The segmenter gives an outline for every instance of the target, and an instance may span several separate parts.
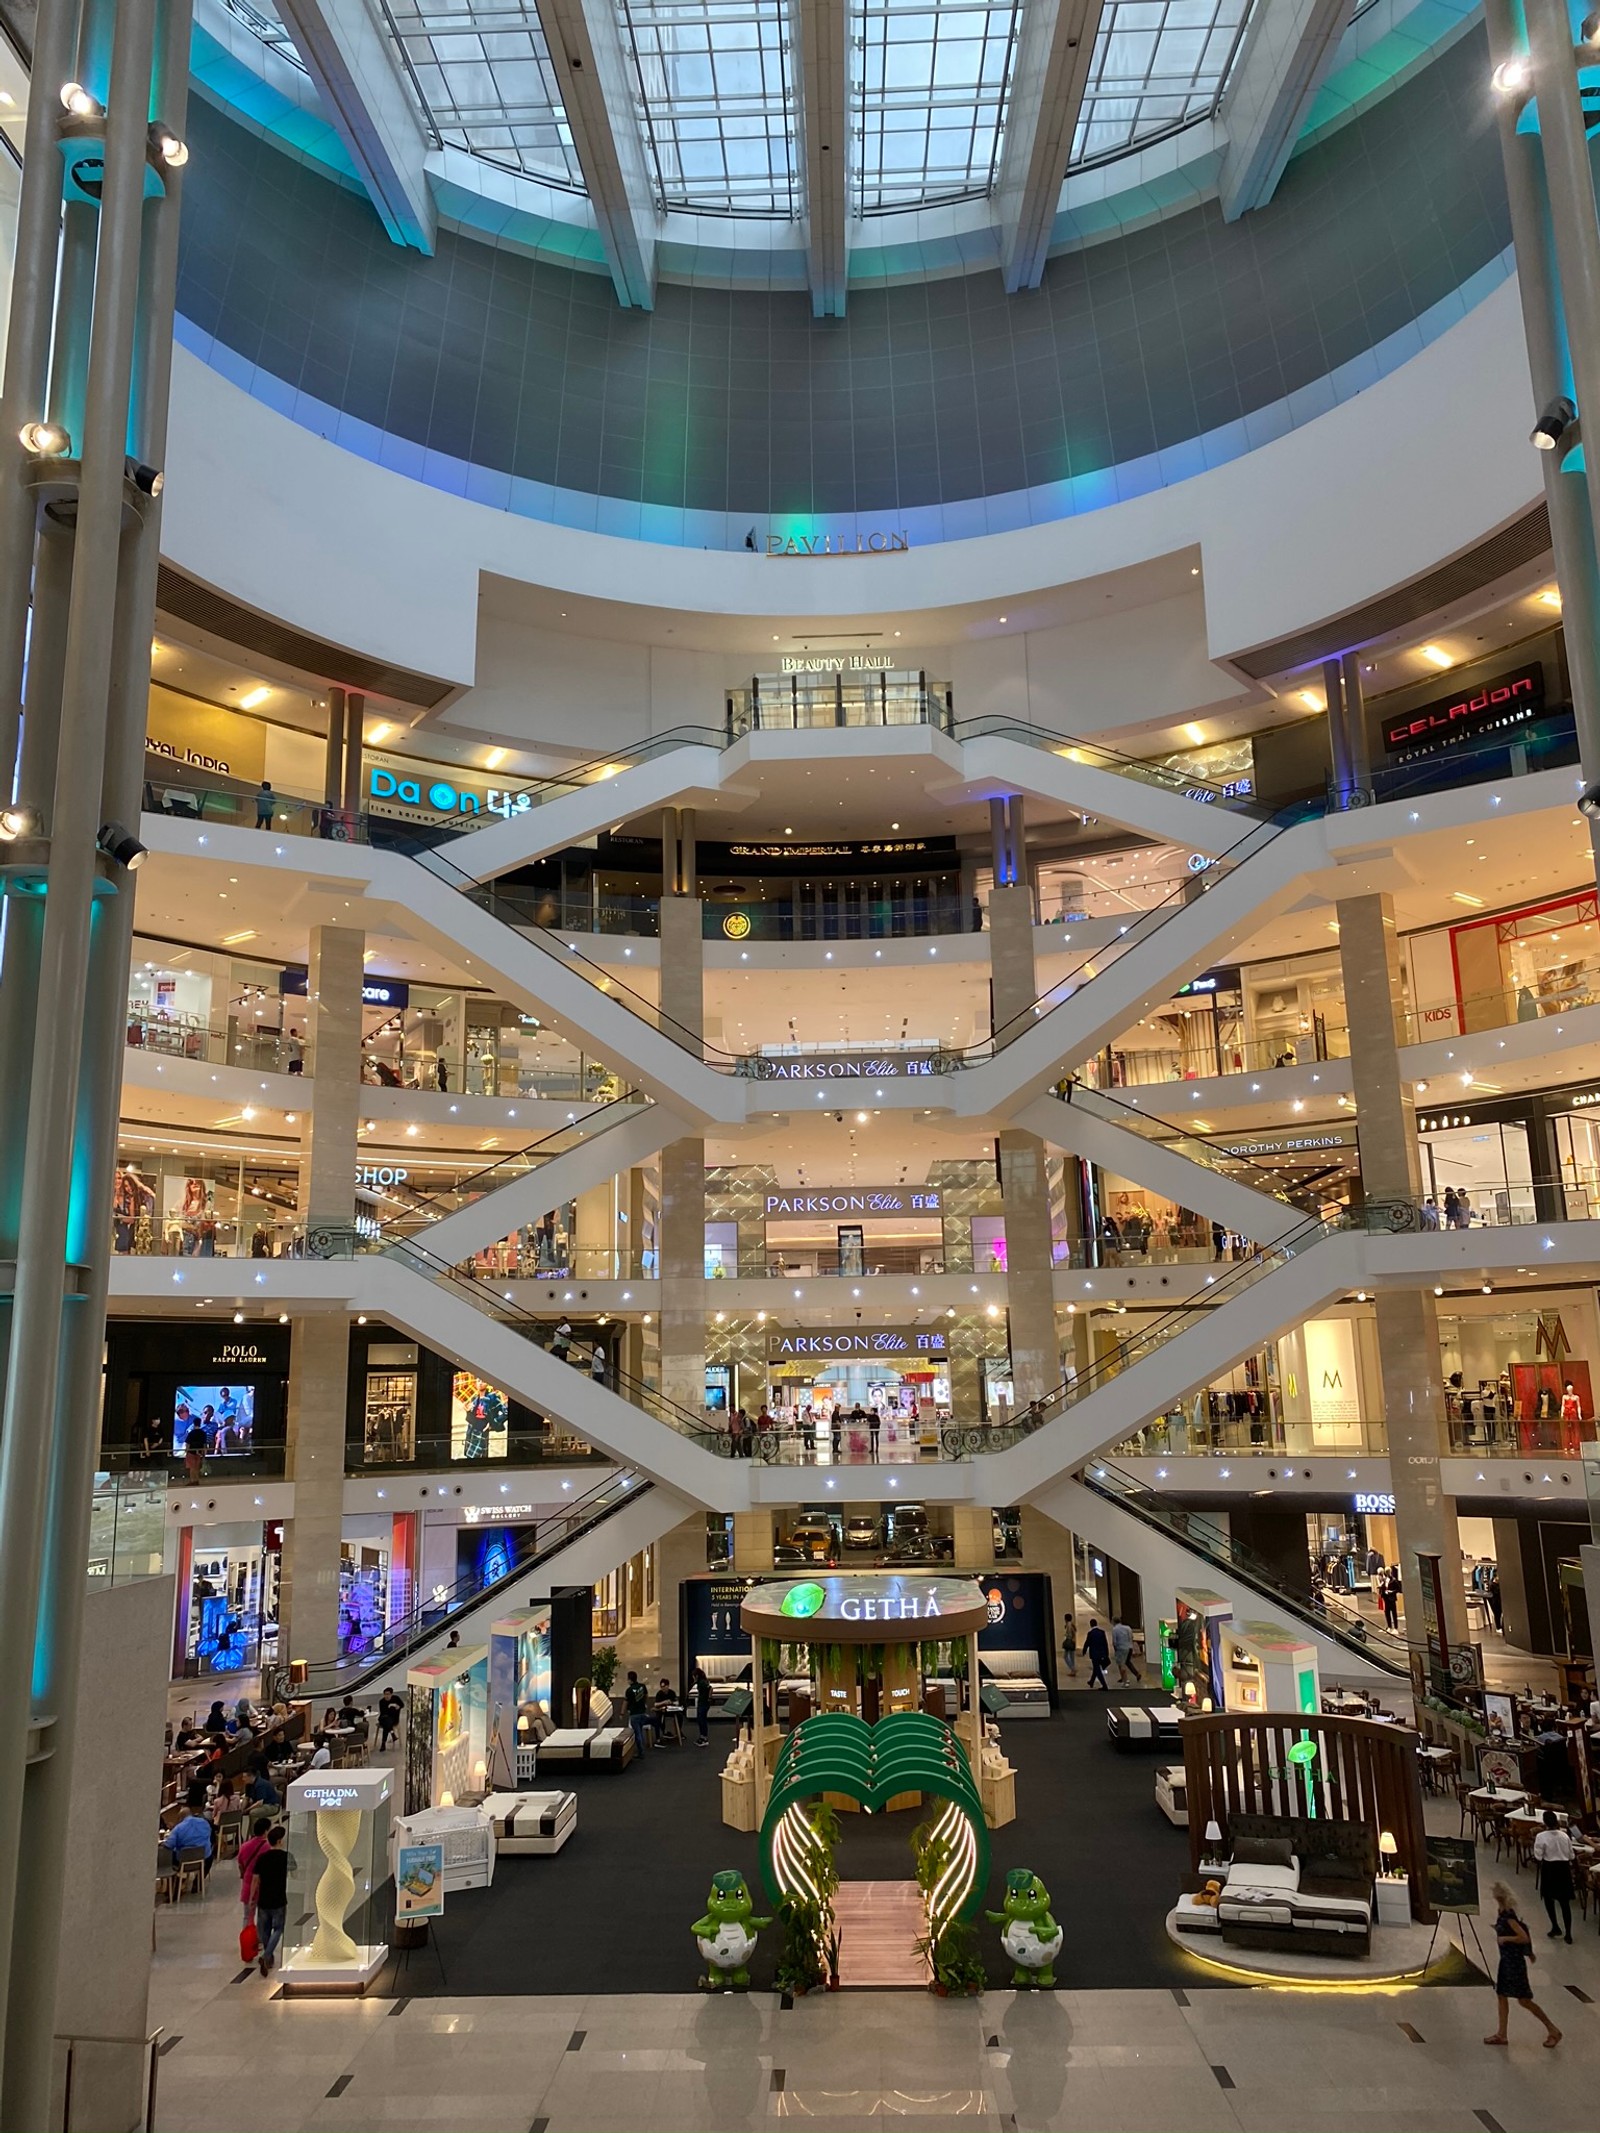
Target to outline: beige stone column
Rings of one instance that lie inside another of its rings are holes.
[[[281,1567],[279,1658],[321,1664],[337,1657],[339,1555],[342,1526],[349,1334],[348,1317],[340,1311],[302,1315],[293,1326],[288,1397],[286,1475],[295,1485],[294,1514],[284,1527]],[[301,1125],[300,1214],[308,1230],[336,1237],[353,1231],[359,1121],[361,1006],[364,936],[359,929],[332,925],[313,929],[310,942],[304,1053],[313,1102]]]
[[[737,1575],[764,1575],[772,1572],[776,1521],[776,1513],[769,1508],[734,1513],[733,1570]]]
[[[660,1326],[661,1390],[668,1401],[698,1417],[705,1413],[704,1142],[695,1138],[672,1142],[661,1151],[660,1264]],[[684,1031],[698,1046],[704,1028],[702,910],[698,897],[663,895],[660,901],[660,1000],[674,1040],[685,1042]]]
[[[1378,1288],[1375,1304],[1384,1403],[1400,1551],[1408,1646],[1425,1649],[1417,1555],[1440,1557],[1448,1641],[1454,1645],[1468,1642],[1455,1502],[1441,1485],[1440,1459],[1448,1444],[1436,1309],[1430,1292]],[[1342,899],[1337,906],[1364,1200],[1369,1204],[1418,1202],[1421,1180],[1411,1089],[1401,1076],[1399,1053],[1400,965],[1392,899],[1385,894]]]
[[[995,1563],[993,1513],[988,1505],[955,1504],[952,1509],[953,1564],[958,1571],[985,1575],[992,1574]]]
[[[1062,1375],[1056,1335],[1048,1177],[1044,1144],[1037,1136],[1009,1128],[999,1135],[1002,1200],[1006,1234],[1008,1325],[1013,1380],[1018,1409],[1056,1390]],[[1000,1032],[1037,999],[1034,951],[1034,901],[1032,887],[1021,883],[992,890],[989,903],[991,974],[994,1027]]]

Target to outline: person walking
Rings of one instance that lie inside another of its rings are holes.
[[[1084,1653],[1090,1665],[1089,1689],[1108,1690],[1109,1686],[1105,1670],[1110,1651],[1106,1633],[1092,1617],[1084,1643]]]
[[[875,1465],[879,1463],[880,1449],[880,1436],[882,1424],[882,1411],[877,1405],[869,1407],[867,1414],[867,1426],[869,1442],[869,1461]]]
[[[1111,1634],[1111,1648],[1119,1673],[1119,1685],[1125,1685],[1131,1672],[1134,1681],[1142,1685],[1142,1675],[1134,1654],[1134,1634],[1130,1626],[1119,1616],[1114,1618]]]
[[[1501,1881],[1491,1885],[1497,1908],[1495,1932],[1499,1958],[1495,1987],[1498,2006],[1498,2030],[1482,2040],[1488,2046],[1505,2047],[1508,2043],[1507,2031],[1510,2003],[1514,2000],[1545,2027],[1545,2048],[1552,2048],[1560,2042],[1562,2034],[1532,1997],[1527,1965],[1535,1959],[1528,1929],[1519,1916],[1513,1891]]]
[[[697,1746],[709,1746],[709,1713],[711,1701],[711,1683],[703,1666],[696,1664],[690,1678],[690,1693],[692,1698],[697,1730]]]
[[[592,1382],[601,1386],[605,1386],[607,1362],[605,1350],[598,1338],[592,1345],[590,1357],[590,1374]]]
[[[253,1876],[255,1860],[268,1849],[268,1836],[273,1824],[271,1816],[261,1815],[253,1821],[251,1834],[240,1847],[237,1856],[240,1881],[240,1896],[246,1923],[250,1919],[253,1908]]]
[[[285,1049],[288,1074],[298,1076],[304,1074],[304,1051],[302,1034],[298,1029],[290,1028],[285,1041]]]
[[[1486,1597],[1496,1632],[1503,1633],[1503,1598],[1500,1578],[1497,1570],[1491,1575],[1486,1588]]]
[[[624,1710],[633,1735],[636,1753],[642,1757],[647,1745],[650,1726],[649,1697],[644,1684],[639,1681],[636,1671],[629,1669],[624,1696]]]
[[[258,1966],[263,1977],[268,1976],[274,1966],[286,1919],[289,1856],[285,1848],[285,1829],[280,1823],[268,1832],[266,1850],[253,1861],[252,1883],[258,1940]]]
[[[1573,1872],[1573,1845],[1568,1829],[1562,1826],[1555,1811],[1547,1808],[1543,1814],[1543,1827],[1533,1844],[1538,1890],[1550,1921],[1549,1938],[1564,1938],[1568,1945],[1572,1943],[1571,1906],[1574,1891]],[[1561,1924],[1557,1922],[1557,1908],[1562,1912]]]
[[[258,829],[267,829],[271,827],[275,811],[276,799],[271,783],[263,778],[255,798],[255,821]]]
[[[1070,1611],[1064,1617],[1064,1627],[1062,1639],[1062,1650],[1066,1673],[1071,1678],[1077,1678],[1078,1635],[1075,1617]]]
[[[380,1750],[385,1749],[396,1739],[403,1707],[400,1699],[392,1686],[385,1688],[380,1697],[378,1708],[379,1736],[378,1745]]]
[[[556,1329],[551,1344],[551,1354],[556,1361],[564,1363],[568,1361],[573,1329],[569,1320],[563,1317]]]
[[[1379,1594],[1386,1628],[1392,1633],[1398,1634],[1399,1581],[1397,1571],[1391,1566],[1382,1579],[1379,1589]]]

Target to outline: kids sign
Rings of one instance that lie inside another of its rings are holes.
[[[744,1596],[740,1625],[752,1634],[786,1641],[841,1642],[891,1642],[925,1637],[946,1640],[983,1628],[989,1619],[986,1596],[973,1579],[861,1571],[759,1584]]]

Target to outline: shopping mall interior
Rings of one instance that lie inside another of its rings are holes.
[[[787,2119],[1036,2133],[1572,2133],[1592,2125],[1600,2056],[1600,462],[1581,426],[1600,406],[1599,18],[1567,0],[36,0],[0,0],[0,1701],[0,2123],[11,2133],[745,2133]]]

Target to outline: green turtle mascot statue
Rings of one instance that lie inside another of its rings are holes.
[[[701,1989],[714,1991],[747,1990],[750,1984],[749,1961],[755,1950],[758,1930],[771,1924],[771,1918],[754,1917],[751,1897],[742,1874],[733,1869],[714,1874],[706,1913],[691,1928],[708,1971],[700,1980]]]
[[[1053,1988],[1056,1983],[1053,1965],[1063,1943],[1064,1933],[1051,1914],[1049,1893],[1040,1879],[1028,1868],[1016,1868],[1008,1872],[1003,1911],[986,1913],[991,1922],[1002,1923],[1001,1947],[1013,1964],[1013,1988]]]

